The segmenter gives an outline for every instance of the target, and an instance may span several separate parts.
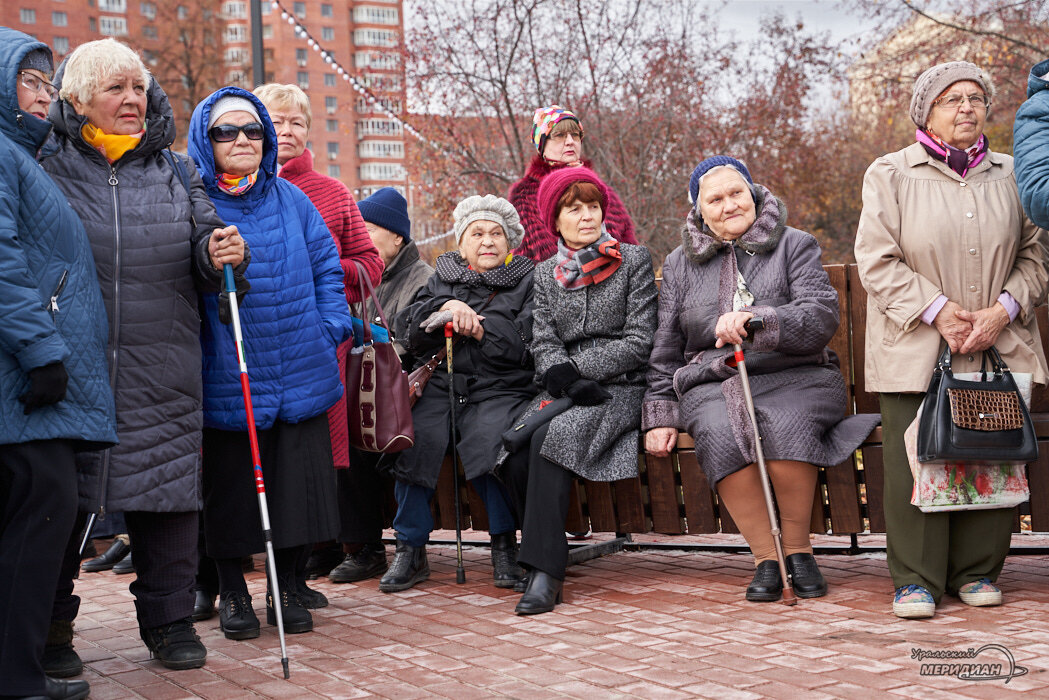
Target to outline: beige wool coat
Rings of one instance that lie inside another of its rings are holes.
[[[854,248],[861,282],[867,292],[866,389],[873,392],[925,392],[943,342],[937,330],[921,321],[921,314],[941,293],[972,312],[993,305],[1002,291],[1008,291],[1021,307],[1017,316],[1001,333],[995,345],[1012,371],[1033,373],[1033,382],[1046,384],[1048,369],[1032,309],[1045,300],[1049,275],[1046,270],[1048,234],[1025,217],[1018,194],[1011,156],[991,152],[963,179],[916,144],[877,159],[865,173],[862,197],[863,207]],[[979,371],[982,353],[953,357],[955,372]]]

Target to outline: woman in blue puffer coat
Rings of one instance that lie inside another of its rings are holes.
[[[251,286],[240,309],[262,465],[266,482],[285,631],[293,633],[312,630],[312,619],[302,600],[296,569],[304,566],[303,548],[334,538],[338,530],[335,478],[326,411],[343,396],[335,348],[350,336],[351,328],[338,253],[324,221],[305,193],[277,176],[277,144],[275,130],[262,102],[242,88],[225,87],[205,99],[195,108],[189,128],[189,152],[222,219],[237,226],[253,253],[247,276]],[[239,564],[242,556],[263,550],[264,544],[256,496],[237,356],[231,330],[219,323],[217,294],[205,295],[204,356],[204,527],[208,554],[216,559],[219,568],[220,624],[227,639],[249,639],[261,634]],[[267,594],[267,622],[277,624],[272,597]]]
[[[1049,130],[1046,126],[1046,121],[1049,117],[1049,59],[1035,65],[1028,76],[1027,99],[1016,112],[1014,124],[1014,138],[1013,151],[1015,176],[1023,208],[1028,217],[1039,227],[1049,229]]]

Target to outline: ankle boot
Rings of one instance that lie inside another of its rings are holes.
[[[312,631],[313,627],[312,615],[303,605],[298,592],[294,575],[278,576],[281,613],[285,632],[291,634],[303,633]],[[267,623],[276,626],[277,622],[273,599],[272,591],[268,589],[266,598],[267,604]]]
[[[83,680],[68,681],[55,679],[49,676],[45,676],[45,687],[44,694],[40,696],[30,696],[29,700],[74,700],[82,700],[88,697],[90,692],[89,684]]]
[[[810,598],[821,597],[827,593],[827,585],[812,554],[808,553],[797,553],[786,556],[785,561],[787,570],[791,577],[793,591],[799,598]]]
[[[191,618],[185,618],[171,623],[150,628],[140,628],[140,634],[154,658],[158,659],[165,667],[174,670],[182,670],[202,667],[205,663],[206,649],[195,632]]]
[[[250,595],[239,591],[228,591],[221,594],[219,612],[220,628],[227,639],[236,640],[252,639],[260,636],[260,623],[252,607]]]
[[[563,581],[556,578],[540,570],[534,569],[529,572],[527,589],[516,606],[515,612],[519,615],[538,614],[552,611],[556,605],[562,602]]]
[[[192,617],[194,621],[203,621],[212,618],[216,613],[215,598],[214,594],[198,587],[195,591],[194,607]]]
[[[403,541],[398,540],[396,546],[396,552],[392,563],[381,579],[378,586],[379,590],[383,592],[394,592],[406,590],[429,578],[430,572],[425,546],[414,547]]]
[[[746,590],[745,600],[756,602],[770,602],[779,600],[782,594],[783,586],[777,560],[767,560],[759,563],[752,580]]]
[[[493,570],[494,585],[498,588],[514,588],[524,579],[524,570],[517,564],[518,546],[515,532],[511,531],[491,536],[491,558]]]
[[[73,633],[73,621],[51,620],[43,657],[43,667],[45,674],[54,678],[66,678],[78,675],[83,671],[83,663],[72,645]]]

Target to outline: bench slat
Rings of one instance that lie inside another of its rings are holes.
[[[585,482],[585,491],[590,524],[590,528],[596,532],[618,532],[611,486],[608,482]]]
[[[838,466],[824,470],[826,481],[828,506],[830,514],[831,530],[834,534],[849,534],[863,531],[860,497],[856,468],[852,457]]]
[[[709,534],[718,533],[715,500],[705,475],[699,465],[694,452],[690,451],[679,451],[676,455],[680,469],[686,522],[689,534]]]
[[[614,500],[618,526],[615,532],[648,532],[648,525],[645,515],[639,476],[628,479],[620,480],[613,483]]]
[[[665,534],[683,534],[685,530],[679,507],[672,456],[660,457],[645,455],[646,475],[653,530]]]

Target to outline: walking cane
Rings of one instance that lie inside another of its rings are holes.
[[[453,383],[453,340],[453,322],[446,322],[444,330],[446,349],[447,370],[451,418],[451,448],[453,477],[457,559],[456,578],[457,584],[465,583],[465,574],[462,556],[461,507],[457,454],[455,448],[456,440],[456,404]]]
[[[782,543],[781,531],[771,489],[770,482],[761,442],[760,432],[758,427],[753,399],[741,344],[736,343],[734,347],[734,357],[741,381],[746,405],[753,428],[755,451],[772,534],[775,546],[779,569],[784,586],[781,602],[786,605],[796,605],[797,601],[786,566]],[[744,326],[749,334],[763,328],[763,319],[753,318]]]
[[[226,263],[224,267],[225,284],[228,295],[246,414],[247,425],[262,527],[265,544],[273,605],[275,609],[281,653],[281,661],[284,679],[289,679],[290,675],[286,645],[280,595],[267,502],[252,403],[235,285],[232,265]]]

